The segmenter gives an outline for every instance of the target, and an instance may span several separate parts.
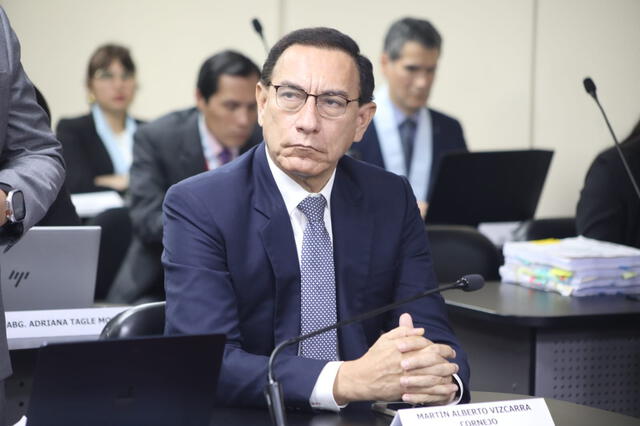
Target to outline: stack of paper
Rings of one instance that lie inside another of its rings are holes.
[[[587,296],[601,294],[640,294],[640,249],[581,237],[561,239],[554,239],[520,242],[506,242],[503,247],[505,263],[499,270],[503,282],[517,283],[525,286],[548,291],[555,291],[566,296]]]

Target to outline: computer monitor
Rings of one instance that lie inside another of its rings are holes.
[[[536,209],[553,155],[553,151],[543,150],[521,150],[515,151],[471,152],[445,154],[440,161],[425,221],[429,224],[456,224],[474,226],[486,222],[498,222],[521,221],[532,219]]]

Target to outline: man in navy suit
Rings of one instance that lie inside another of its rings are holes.
[[[164,254],[167,333],[224,333],[228,337],[218,387],[218,399],[225,404],[265,406],[263,389],[267,382],[267,359],[277,343],[300,334],[416,294],[436,285],[425,229],[407,179],[343,155],[354,141],[360,140],[374,114],[372,66],[351,38],[331,28],[294,30],[271,48],[256,89],[259,122],[263,127],[264,142],[226,166],[179,182],[168,191],[164,204]],[[442,297],[435,294],[384,315],[319,336],[304,344],[283,350],[275,365],[275,375],[283,386],[287,407],[337,410],[354,400],[403,400],[416,403],[445,404],[468,400],[469,370],[466,357],[449,326]]]
[[[385,38],[383,54],[381,60],[382,69],[388,84],[376,91],[375,97],[378,108],[372,124],[367,130],[361,143],[354,145],[351,152],[354,157],[377,165],[395,173],[408,177],[419,205],[422,216],[426,215],[427,203],[431,194],[440,158],[448,152],[467,150],[462,128],[459,122],[453,118],[425,106],[433,84],[441,51],[442,37],[429,21],[411,18],[404,18],[392,24]]]

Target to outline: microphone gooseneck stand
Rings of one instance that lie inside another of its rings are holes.
[[[272,352],[268,364],[268,383],[264,391],[272,420],[273,426],[286,426],[286,419],[283,394],[281,385],[275,378],[273,370],[274,361],[279,353],[286,347],[331,330],[339,328],[371,318],[405,304],[435,293],[453,289],[461,289],[464,291],[474,291],[480,288],[484,285],[484,280],[482,276],[474,274],[475,275],[467,275],[450,284],[428,290],[413,296],[373,310],[369,311],[347,320],[341,321],[306,334],[285,340],[276,346]]]

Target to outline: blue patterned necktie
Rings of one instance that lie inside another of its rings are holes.
[[[326,201],[323,195],[306,197],[297,207],[308,218],[308,223],[304,231],[303,237],[301,257],[301,334],[305,334],[335,323],[337,319],[336,308],[335,276],[332,243],[324,223],[324,212]],[[338,360],[338,355],[336,330],[332,330],[306,340],[300,343],[300,355],[307,358],[326,360]]]

